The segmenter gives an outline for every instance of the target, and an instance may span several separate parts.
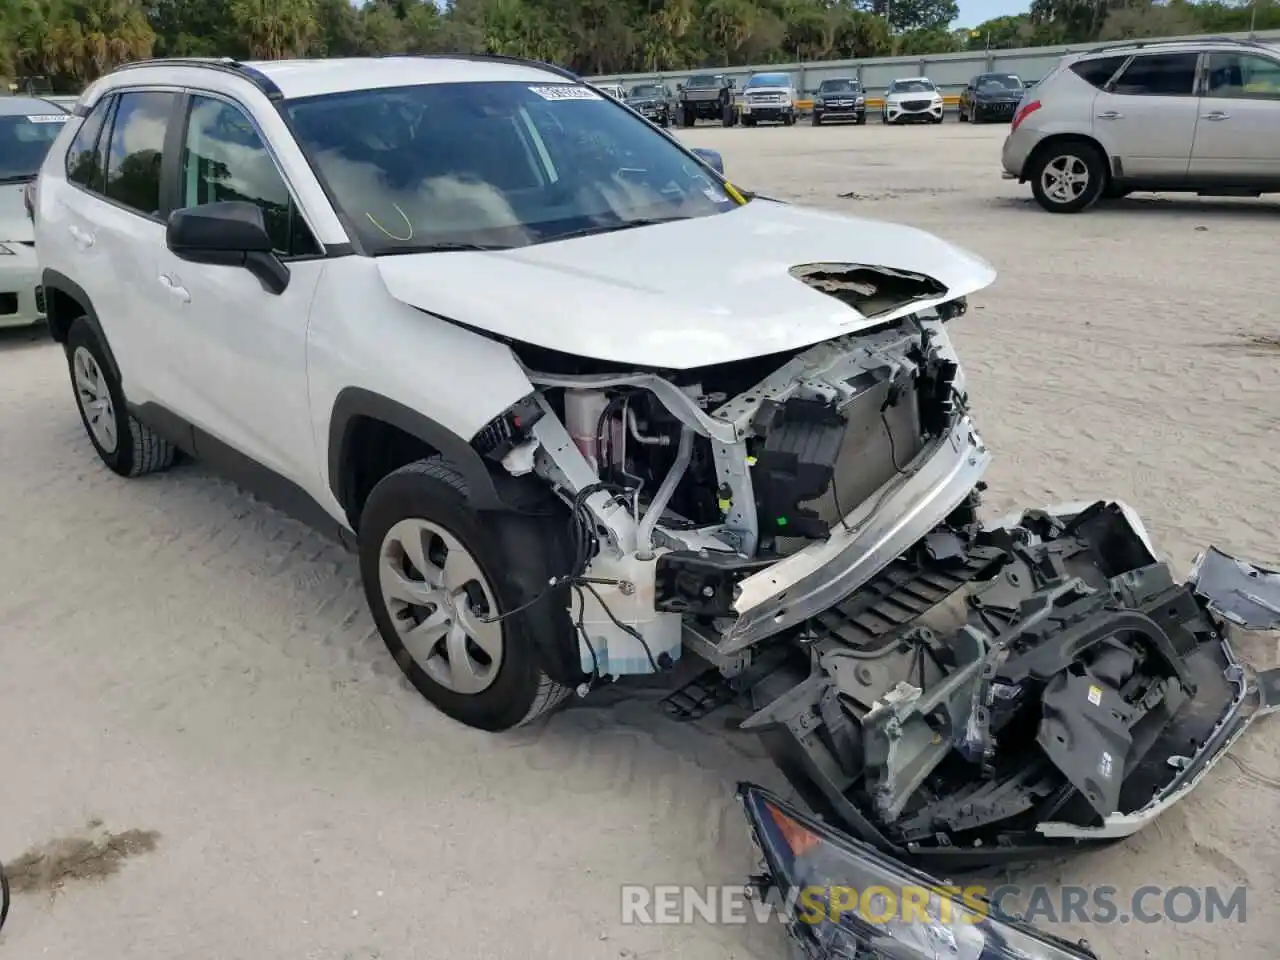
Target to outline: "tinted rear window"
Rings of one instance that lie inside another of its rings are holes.
[[[1070,65],[1069,69],[1078,76],[1100,90],[1128,58],[1127,54],[1080,61]]]

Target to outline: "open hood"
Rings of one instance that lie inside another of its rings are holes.
[[[994,281],[995,271],[985,260],[923,231],[895,224],[840,215],[758,199],[724,214],[494,252],[441,252],[381,257],[376,264],[391,295],[407,304],[493,334],[565,353],[636,366],[681,369],[742,359],[795,349],[839,336],[978,291]]]

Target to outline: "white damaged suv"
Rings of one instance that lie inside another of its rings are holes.
[[[719,158],[701,155],[571,74],[537,63],[484,57],[389,57],[359,61],[148,61],[119,69],[88,87],[42,168],[34,215],[51,331],[66,348],[71,382],[89,439],[108,468],[127,478],[171,466],[180,450],[209,462],[268,500],[339,533],[355,550],[376,629],[414,686],[452,718],[488,730],[510,728],[601,682],[668,669],[691,651],[710,664],[689,716],[726,697],[743,697],[784,768],[838,825],[893,856],[917,859],[997,846],[1010,858],[1128,835],[1190,789],[1243,724],[1280,702],[1280,680],[1244,674],[1224,640],[1223,617],[1262,628],[1280,619],[1280,577],[1211,551],[1188,582],[1174,583],[1133,510],[1112,500],[1033,510],[991,525],[977,515],[989,453],[970,416],[964,376],[947,331],[996,273],[983,259],[916,229],[787,205],[742,191],[722,176]],[[1010,933],[971,927],[964,941],[1015,942]],[[1131,725],[1141,718],[1141,763],[1128,764]],[[1019,956],[1082,957],[1051,947]]]

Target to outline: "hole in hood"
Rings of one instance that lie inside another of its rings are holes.
[[[813,288],[837,298],[869,319],[917,302],[946,296],[947,287],[935,279],[925,275],[881,266],[841,263],[812,263],[790,267],[790,274]]]

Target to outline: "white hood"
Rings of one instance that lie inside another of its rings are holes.
[[[804,347],[983,289],[996,278],[989,263],[928,233],[905,226],[759,200],[723,214],[496,252],[442,252],[381,257],[375,261],[391,295],[407,304],[490,333],[566,353],[642,367],[686,368],[747,358]],[[789,273],[792,267],[813,263],[859,264],[927,275],[947,287],[946,295],[914,302],[870,320],[831,295],[821,292]]]
[[[0,242],[32,242],[34,238],[33,225],[27,214],[23,198],[25,184],[2,184],[0,188]]]

